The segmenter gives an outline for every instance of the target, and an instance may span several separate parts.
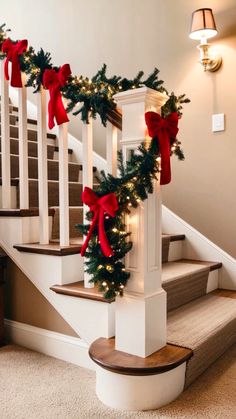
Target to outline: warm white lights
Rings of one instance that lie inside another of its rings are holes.
[[[190,38],[196,40],[200,40],[200,44],[197,46],[200,51],[200,61],[204,68],[204,71],[208,70],[213,72],[219,69],[222,63],[222,57],[212,57],[209,52],[210,45],[207,41],[207,39],[211,38],[217,35],[217,31],[213,13],[211,9],[207,8],[203,8],[197,10],[193,12],[192,17],[191,29],[190,34]]]

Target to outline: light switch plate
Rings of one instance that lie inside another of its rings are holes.
[[[212,115],[212,131],[215,132],[224,131],[225,129],[225,116],[222,112],[221,114],[216,114]]]

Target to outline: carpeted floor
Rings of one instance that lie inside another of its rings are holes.
[[[95,396],[95,373],[93,372],[53,358],[12,345],[0,348],[0,419],[95,419],[140,418],[144,419],[155,418],[166,419],[170,418],[179,419],[204,419],[236,419],[236,344],[232,347],[173,403],[157,411],[141,412],[127,412],[117,411],[107,408]]]

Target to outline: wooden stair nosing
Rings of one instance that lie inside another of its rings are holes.
[[[168,234],[167,236],[171,237],[170,238],[170,242],[181,241],[185,240],[186,236],[185,238],[185,234]]]
[[[30,217],[39,216],[39,208],[31,208],[27,209],[0,209],[0,217]],[[49,216],[54,216],[55,211],[53,208],[49,208],[48,213]]]
[[[183,259],[185,258],[175,261],[175,263],[179,263],[177,262],[183,263],[190,263],[201,265],[204,267],[204,266],[209,267],[210,271],[210,272],[218,269],[222,268],[223,265],[222,262],[217,262],[201,260],[187,259]]]
[[[67,256],[80,253],[82,245],[80,244],[73,244],[68,246],[62,247],[58,244],[50,241],[48,245],[42,245],[38,243],[14,244],[16,245],[12,246],[19,251],[22,252],[29,253],[33,253],[46,255],[57,256]]]
[[[56,134],[50,133],[47,132],[46,135],[47,138],[50,139],[55,139],[57,138]],[[19,129],[18,125],[9,125],[10,133],[11,131],[11,129],[18,131]],[[28,133],[31,134],[29,133],[37,134],[37,130],[31,129],[32,128],[27,128],[27,133]],[[0,123],[0,127],[1,129],[1,125]],[[33,139],[32,141],[34,141]]]
[[[87,299],[94,300],[107,303],[111,303],[115,300],[113,299],[115,298],[109,299],[104,298],[102,292],[100,292],[96,286],[93,288],[85,288],[84,285],[84,281],[79,281],[77,282],[64,285],[55,285],[50,288],[53,291],[59,294],[68,295],[74,297]]]
[[[53,151],[58,152],[59,152],[59,146],[54,146],[54,148],[55,150]],[[68,154],[71,154],[69,155],[73,154],[73,150],[69,148],[68,149]]]
[[[10,155],[20,156],[19,155],[19,139],[17,138],[11,137],[10,140]],[[28,157],[31,157],[38,158],[37,154],[38,152],[37,146],[37,142],[29,140],[27,140],[28,148]],[[52,144],[47,144],[47,147],[48,159],[53,159],[53,155],[55,151],[58,151],[58,147]],[[1,152],[1,135],[0,137],[0,154]],[[68,154],[72,154],[71,151],[73,150],[69,150],[68,148]],[[33,152],[31,151],[34,151],[35,155],[29,154]],[[18,150],[14,150],[14,148],[18,148]],[[13,149],[14,151],[11,150]]]
[[[216,295],[220,297],[224,297],[229,298],[236,299],[236,290],[223,289],[219,288],[219,289],[212,291],[211,294]]]
[[[37,120],[31,118],[27,118],[27,123],[33,125],[37,125]],[[13,115],[16,117],[16,121],[19,122],[19,117],[17,115]]]
[[[190,359],[193,354],[193,351],[189,349],[167,343],[167,345],[146,358],[144,358],[129,354],[115,349],[115,338],[105,339],[107,338],[99,338],[90,345],[89,352],[90,358],[99,366],[112,372],[124,375],[143,376],[159,374],[172,370]]]

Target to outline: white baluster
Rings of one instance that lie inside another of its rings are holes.
[[[114,126],[109,122],[107,122],[106,143],[106,151],[107,169],[107,173],[109,173],[113,175],[113,176],[117,176],[117,143],[118,131],[116,127]]]
[[[83,126],[82,134],[83,152],[83,188],[86,186],[92,188],[93,186],[93,135],[92,124],[92,120],[90,117],[89,122],[89,124],[84,123]],[[95,286],[89,282],[90,277],[89,276],[85,271],[84,276],[84,286],[87,288],[92,288]],[[86,221],[85,218],[86,212],[88,211],[88,207],[84,204],[83,210],[84,218],[84,222]]]
[[[49,228],[48,205],[48,178],[47,155],[47,142],[46,119],[46,92],[42,87],[40,91],[37,95],[38,97],[37,111],[38,113],[38,124],[37,128],[38,144],[38,187],[39,205],[40,227],[40,244],[49,244]]]
[[[29,208],[29,195],[28,172],[28,146],[27,123],[27,96],[25,84],[26,82],[26,74],[22,72],[22,83],[23,87],[18,89],[18,96],[19,118],[19,175],[20,197],[20,208]]]
[[[11,208],[11,172],[10,149],[10,133],[9,110],[9,82],[5,78],[4,71],[4,67],[5,59],[1,64],[1,153],[2,161],[1,159],[2,167],[2,207],[8,209],[6,208]]]
[[[60,246],[69,246],[69,200],[68,177],[68,123],[65,123],[59,126],[59,197],[60,219]]]

